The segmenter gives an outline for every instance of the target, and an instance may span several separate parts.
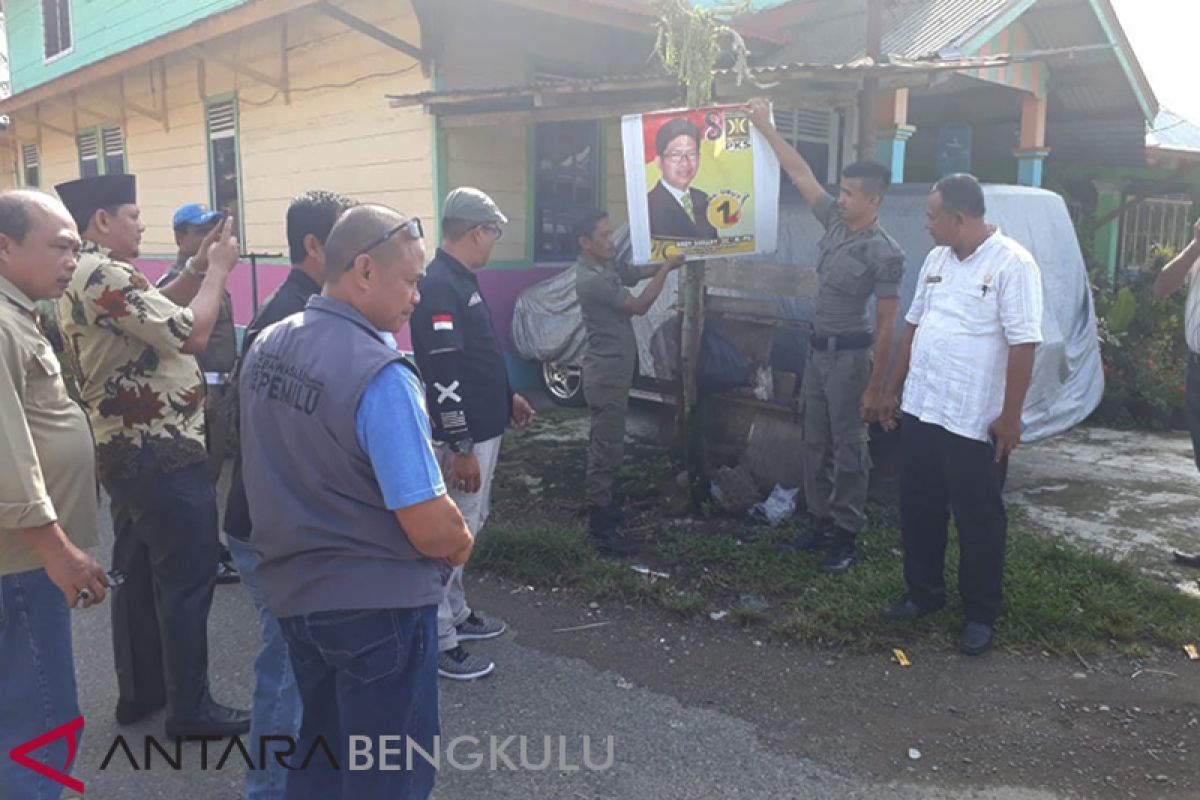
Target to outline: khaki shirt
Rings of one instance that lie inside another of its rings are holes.
[[[625,264],[610,263],[602,266],[580,260],[576,264],[576,293],[579,300],[586,334],[586,346],[584,360],[584,372],[593,371],[593,378],[601,372],[611,372],[624,378],[631,376],[636,362],[637,347],[630,314],[620,307],[630,295],[625,287],[636,285],[640,279],[637,268]]]
[[[899,298],[899,287],[903,276],[905,255],[897,243],[876,223],[861,231],[851,231],[842,218],[832,197],[826,194],[814,204],[813,213],[827,231],[819,244],[820,258],[817,269],[819,282],[818,295],[815,306],[814,332],[825,335],[838,335],[873,331],[874,323],[868,313],[868,302],[872,294],[878,299]]]
[[[58,318],[66,353],[75,363],[80,380],[80,396],[95,434],[99,472],[103,477],[126,478],[135,474],[139,453],[149,450],[160,470],[169,471],[206,461],[203,406],[205,394],[204,380],[195,357],[181,352],[194,324],[193,312],[172,302],[152,286],[134,266],[111,258],[107,251],[88,242],[67,291],[58,302]]]
[[[231,296],[228,291],[224,291],[218,310],[218,315],[204,351],[196,356],[202,370],[207,373],[232,373],[237,357],[237,343]],[[166,287],[181,275],[186,265],[186,261],[177,261],[160,279],[156,285],[160,289]]]
[[[38,527],[57,521],[72,542],[82,548],[97,544],[98,504],[92,436],[83,410],[68,396],[61,377],[60,364],[36,320],[34,303],[9,281],[0,276],[0,450],[4,460],[0,475],[0,576],[42,568],[41,559],[15,534],[16,530]]]

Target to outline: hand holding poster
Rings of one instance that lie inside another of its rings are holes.
[[[689,257],[730,256],[772,252],[776,248],[780,167],[771,147],[751,123],[743,106],[717,106],[693,110],[669,111],[623,117],[622,131],[633,259],[636,263],[659,262],[678,252]]]

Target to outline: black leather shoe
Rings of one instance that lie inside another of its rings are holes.
[[[797,537],[780,544],[779,549],[803,552],[818,552],[827,550],[833,542],[834,538],[832,521],[827,519],[814,519],[808,525],[803,533]]]
[[[164,708],[166,700],[153,703],[135,703],[127,701],[118,701],[115,716],[118,724],[124,726],[134,724]]]
[[[167,719],[165,729],[167,738],[195,736],[210,736],[228,737],[246,734],[250,729],[251,711],[227,707],[210,700],[202,708],[198,716],[186,719]]]
[[[1200,554],[1192,553],[1187,553],[1179,551],[1174,551],[1173,554],[1174,559],[1177,563],[1194,568],[1200,568]]]
[[[231,562],[226,562],[222,561],[217,563],[216,578],[217,585],[225,585],[240,583],[240,574],[235,565]]]
[[[639,549],[635,543],[621,537],[613,530],[600,532],[592,531],[590,537],[592,543],[597,552],[607,556],[621,557],[633,555],[637,553]]]
[[[906,595],[899,600],[883,609],[882,614],[885,618],[896,620],[913,620],[923,617],[941,610],[942,604],[932,608],[926,608],[919,605]]]
[[[983,653],[991,647],[993,640],[992,626],[977,622],[968,622],[957,640],[957,647],[965,654],[975,656]]]
[[[819,569],[821,573],[831,576],[838,576],[847,572],[857,561],[857,553],[855,544],[852,536],[839,535],[831,546]]]

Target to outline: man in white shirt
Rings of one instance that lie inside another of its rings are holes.
[[[1186,415],[1192,439],[1194,456],[1200,469],[1200,283],[1197,272],[1200,267],[1200,221],[1196,222],[1193,241],[1173,260],[1163,268],[1155,280],[1153,291],[1157,297],[1165,297],[1187,287],[1185,318],[1185,336],[1189,351],[1187,374],[1186,405]],[[1176,552],[1175,557],[1178,562],[1194,567],[1200,567],[1200,555]]]
[[[972,175],[951,175],[934,186],[927,205],[928,229],[937,246],[924,262],[883,404],[885,427],[895,427],[899,390],[903,384],[902,425],[901,521],[907,594],[882,612],[891,619],[914,619],[941,609],[945,603],[944,563],[950,510],[954,515],[960,543],[959,590],[967,623],[956,644],[963,652],[976,656],[991,647],[993,623],[1003,608],[1002,581],[1008,524],[1001,493],[1009,454],[1020,446],[1022,409],[1031,378],[1035,349],[1040,342],[1043,299],[1039,268],[1028,251],[985,221],[986,206],[981,186]]]

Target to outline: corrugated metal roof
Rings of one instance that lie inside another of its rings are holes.
[[[912,59],[926,58],[959,48],[989,25],[1002,13],[1016,4],[1019,0],[901,0],[885,5],[883,47],[884,52]],[[864,56],[865,9],[862,4],[839,2],[826,2],[789,32],[793,42],[773,55],[770,60],[779,63],[798,61],[838,63],[850,61]]]
[[[1146,146],[1152,148],[1200,153],[1200,126],[1164,108],[1158,115],[1147,133]]]

